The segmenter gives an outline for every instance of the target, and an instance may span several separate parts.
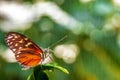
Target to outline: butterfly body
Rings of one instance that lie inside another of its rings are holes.
[[[42,62],[45,58],[46,57],[46,53],[44,53],[44,51],[35,44],[35,43],[25,36],[19,33],[15,32],[11,32],[7,33],[7,34],[5,38],[6,43],[8,47],[12,50],[14,54],[16,59],[22,66],[27,67],[33,67],[37,65]]]

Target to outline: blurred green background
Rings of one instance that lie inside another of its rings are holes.
[[[14,53],[11,53],[5,43],[5,34],[8,32],[13,31],[21,33],[27,36],[32,39],[35,43],[43,49],[53,44],[57,41],[59,40],[66,35],[68,36],[67,38],[50,48],[54,50],[54,55],[56,56],[56,60],[55,61],[61,66],[67,69],[68,69],[69,73],[68,75],[58,70],[56,70],[52,72],[47,72],[48,75],[50,80],[120,80],[120,24],[120,0],[1,0],[0,3],[0,80],[26,80],[28,76],[32,71],[30,70],[25,71],[21,70],[21,66],[16,62],[14,60],[10,60],[15,56],[11,57]]]

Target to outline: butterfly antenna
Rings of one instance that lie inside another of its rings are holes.
[[[66,35],[59,40],[53,44],[48,47],[49,48],[50,48],[63,40],[69,36]]]

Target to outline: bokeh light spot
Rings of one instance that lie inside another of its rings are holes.
[[[80,50],[78,48],[75,44],[71,44],[67,45],[60,45],[56,47],[54,51],[55,51],[55,56],[59,58],[62,58],[65,62],[70,64],[71,63],[75,62],[75,60]]]

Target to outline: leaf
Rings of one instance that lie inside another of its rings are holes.
[[[35,69],[44,70],[50,70],[57,69],[67,74],[69,74],[68,70],[58,65],[57,63],[53,62],[52,63],[41,65],[36,66]]]
[[[27,79],[28,80],[35,80],[33,73],[29,75]]]
[[[54,68],[59,70],[67,74],[69,74],[68,70],[60,66],[56,63],[52,63],[43,65],[45,67],[49,69],[51,68],[52,70]]]
[[[44,71],[35,69],[33,73],[28,76],[27,80],[49,80],[47,75]]]
[[[35,70],[34,73],[35,80],[49,80],[47,74],[43,71],[42,70],[40,71]]]
[[[49,80],[48,76],[47,75],[44,71],[45,70],[50,70],[57,69],[67,74],[69,74],[68,70],[58,65],[57,63],[53,62],[52,63],[41,65],[37,65],[39,66],[34,67],[34,69],[33,73],[28,76],[27,80]]]

